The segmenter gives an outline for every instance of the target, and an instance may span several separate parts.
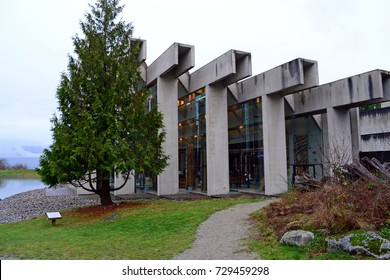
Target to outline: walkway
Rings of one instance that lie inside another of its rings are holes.
[[[251,224],[249,220],[249,215],[273,202],[275,200],[267,200],[259,202],[246,204],[240,204],[228,209],[223,210],[214,214],[199,227],[193,247],[185,251],[174,258],[176,260],[246,260],[257,259],[260,257],[257,254],[248,250],[245,243],[250,234]]]

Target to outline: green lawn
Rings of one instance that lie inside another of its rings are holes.
[[[0,170],[0,179],[4,178],[11,179],[38,179],[40,178],[38,174],[37,174],[35,170]]]
[[[85,259],[89,260],[108,259],[120,260],[125,259],[170,259],[177,254],[189,248],[194,240],[196,231],[199,225],[215,212],[239,203],[253,202],[253,199],[212,199],[210,200],[203,200],[180,202],[164,200],[154,201],[144,201],[126,202],[129,207],[117,208],[102,214],[85,213],[83,209],[61,212],[64,218],[57,221],[57,225],[53,226],[45,217],[39,217],[29,221],[0,225],[0,255],[16,257],[22,259]]]

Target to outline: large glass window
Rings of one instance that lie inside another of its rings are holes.
[[[264,165],[263,142],[262,115],[261,102],[261,98],[257,98],[247,102],[230,106],[228,108],[229,138],[229,158],[230,190],[241,190],[243,189],[255,191],[264,191]]]
[[[205,90],[201,89],[193,93],[186,95],[178,100],[178,106],[179,156],[179,188],[185,188],[190,191],[196,191],[207,192],[207,170],[206,147],[206,105]]]
[[[294,182],[295,175],[306,172],[318,179],[321,179],[323,175],[322,156],[322,131],[314,116],[304,116],[298,117],[294,116],[290,107],[286,103],[286,135],[287,157],[289,182]]]

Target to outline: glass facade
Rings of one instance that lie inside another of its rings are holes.
[[[228,110],[229,134],[229,168],[230,190],[235,191],[243,190],[258,191],[264,191],[264,164],[263,141],[262,105],[260,97],[244,103],[229,105]],[[286,128],[286,138],[288,173],[289,186],[292,182],[295,175],[306,171],[317,179],[321,179],[323,175],[322,158],[322,131],[313,116],[295,117],[287,101],[285,104]]]
[[[179,165],[179,187],[184,188],[190,191],[196,191],[207,192],[207,167],[206,134],[206,100],[205,91],[204,88],[184,96],[178,99],[178,119]]]
[[[263,192],[265,188],[264,183],[264,166],[262,101],[260,97],[238,104],[228,96],[228,106],[227,111],[228,115],[229,171],[229,186],[231,191],[246,191]],[[184,88],[179,86],[179,94],[177,103],[178,109],[178,158],[179,188],[190,191],[207,192],[207,161],[206,138],[206,101],[205,87],[193,93],[186,92]],[[322,131],[313,116],[295,117],[289,105],[285,101],[287,162],[289,186],[293,181],[294,175],[299,174],[306,171],[316,178],[322,178]],[[145,190],[157,191],[157,178],[146,171],[145,173],[136,175],[136,185],[138,189]],[[147,104],[148,111],[157,104],[157,86],[150,87],[151,94]]]
[[[228,107],[229,148],[229,168],[230,190],[248,189],[260,191],[264,190],[264,165],[263,142],[262,115],[261,102],[261,98],[257,98],[241,104],[235,104]]]
[[[322,153],[323,148],[322,145],[322,132],[319,125],[313,116],[307,116],[295,117],[292,113],[292,111],[286,102],[285,109],[286,107],[286,136],[287,158],[289,182],[293,183],[295,175],[305,172],[320,180],[323,176]]]

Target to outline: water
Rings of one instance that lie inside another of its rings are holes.
[[[45,186],[40,180],[34,179],[0,179],[0,199],[3,199],[19,193],[28,191],[36,189],[41,189],[45,187]]]

